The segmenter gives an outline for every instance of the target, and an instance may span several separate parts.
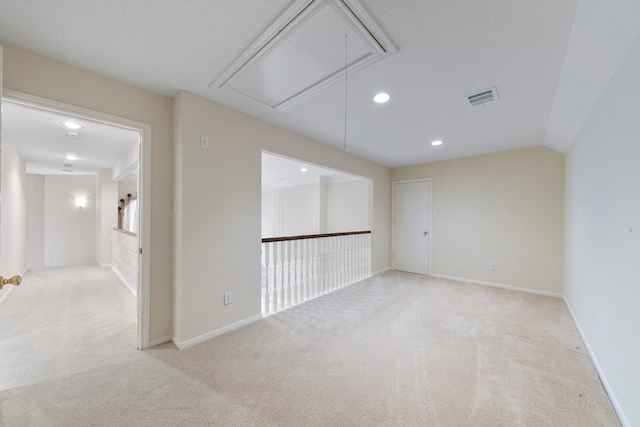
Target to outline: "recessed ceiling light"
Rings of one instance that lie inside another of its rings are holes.
[[[68,160],[72,160],[71,161],[79,159],[75,156],[76,155],[70,154],[64,157]]]
[[[299,170],[302,172],[306,172],[307,170],[307,168],[303,167]]]
[[[384,103],[390,100],[390,95],[387,93],[381,92],[374,96],[373,100],[377,103]]]
[[[443,144],[443,141],[441,140],[435,140],[430,144],[433,146],[438,146]]]
[[[61,124],[69,129],[78,130],[78,129],[82,129],[84,127],[80,124],[72,121],[62,121]]]

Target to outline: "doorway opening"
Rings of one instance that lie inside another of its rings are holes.
[[[120,117],[9,90],[3,92],[3,143],[15,144],[15,150],[24,161],[25,179],[36,190],[35,211],[27,212],[27,220],[37,224],[42,219],[42,229],[30,229],[31,236],[21,236],[30,246],[25,254],[27,269],[94,264],[112,268],[135,296],[137,331],[136,341],[131,347],[142,349],[149,347],[149,292],[150,262],[142,248],[149,248],[150,216],[147,200],[150,193],[150,143],[151,129],[149,125]],[[122,228],[126,208],[127,230]],[[3,177],[2,187],[13,178]],[[134,203],[121,204],[120,200]]]

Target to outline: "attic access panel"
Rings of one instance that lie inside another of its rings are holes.
[[[224,72],[210,86],[229,91],[255,105],[274,111],[282,110],[315,95],[344,78],[345,63],[350,74],[364,69],[396,51],[392,44],[355,0],[309,0],[297,2]],[[345,56],[345,43],[349,56]]]

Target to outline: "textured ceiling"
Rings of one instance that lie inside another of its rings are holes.
[[[640,32],[640,3],[636,0],[611,0],[521,1],[489,0],[478,2],[455,0],[361,0],[359,4],[384,32],[399,52],[366,70],[349,76],[347,142],[351,153],[390,167],[423,163],[539,145],[546,145],[564,153]],[[0,0],[0,40],[170,97],[180,89],[186,90],[339,148],[343,148],[344,122],[344,84],[337,84],[315,96],[277,113],[264,110],[209,85],[291,7],[303,7],[309,0],[192,0],[188,2],[165,0],[83,0]],[[500,100],[478,107],[469,107],[466,95],[496,86]],[[391,101],[380,106],[370,100],[381,89],[391,93]],[[438,148],[427,144],[436,137],[446,142]]]
[[[80,119],[67,115],[25,106],[20,104],[4,101],[2,107],[3,118],[2,139],[13,144],[26,163],[27,173],[50,175],[74,173],[95,175],[102,169],[111,169],[122,160],[130,158],[132,151],[136,149],[139,139],[138,132],[84,119]],[[62,123],[66,121],[73,121],[84,127],[74,130],[67,129]],[[76,159],[67,159],[68,155],[73,155]],[[69,138],[70,133],[76,134]]]

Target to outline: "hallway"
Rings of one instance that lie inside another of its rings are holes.
[[[136,299],[110,268],[102,268],[95,265],[89,265],[30,271],[25,274],[22,284],[14,289],[0,305],[0,352],[2,359],[0,366],[0,391],[73,375],[104,364],[116,362],[136,351]]]

